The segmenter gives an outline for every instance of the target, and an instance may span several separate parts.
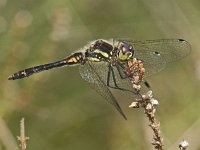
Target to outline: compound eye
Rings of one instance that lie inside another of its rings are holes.
[[[123,54],[127,53],[129,50],[129,46],[124,43],[120,45],[120,49]]]
[[[122,53],[124,54],[128,52],[128,51],[127,47],[123,46],[122,49]]]

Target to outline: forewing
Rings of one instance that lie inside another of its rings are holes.
[[[126,119],[126,117],[122,110],[117,101],[107,86],[105,80],[106,82],[108,68],[107,63],[91,62],[87,62],[83,65],[81,65],[79,69],[81,77],[88,82],[89,82],[93,89],[94,89],[104,98],[118,110],[122,116]]]
[[[140,41],[136,41],[126,40],[129,44],[133,45],[133,46],[135,50],[135,58],[140,59],[144,61],[144,66],[146,70],[145,74],[147,75],[145,77],[149,76],[162,70],[166,65],[166,64],[180,59],[186,56],[190,53],[191,49],[190,44],[186,41],[182,39],[161,39],[159,40],[152,40]],[[124,41],[122,40],[121,40],[119,41]]]
[[[166,62],[161,54],[154,54],[156,53],[152,51],[142,50],[137,50],[136,52],[135,50],[135,55],[134,57],[143,61],[144,66],[145,70],[144,78],[161,71],[161,70],[165,68],[167,62]]]

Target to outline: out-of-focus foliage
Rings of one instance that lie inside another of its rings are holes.
[[[89,88],[88,84],[81,79],[77,67],[72,67],[56,69],[38,74],[22,80],[14,81],[8,81],[7,78],[9,74],[24,68],[45,63],[64,58],[72,52],[85,45],[88,41],[100,38],[129,38],[137,40],[165,38],[182,38],[190,42],[192,47],[192,54],[179,62],[174,62],[164,71],[147,79],[150,83],[154,92],[154,97],[158,99],[160,104],[157,110],[157,116],[161,122],[162,135],[164,136],[164,142],[166,147],[171,147],[175,149],[177,140],[185,138],[190,142],[190,148],[194,150],[200,148],[199,140],[200,136],[200,120],[199,122],[200,106],[200,52],[199,48],[200,32],[200,2],[195,0],[168,0],[164,1],[152,0],[134,0],[130,1],[112,0],[83,0],[0,0],[0,84],[0,112],[1,116],[0,127],[0,144],[2,148],[11,149],[16,146],[16,136],[19,135],[19,121],[21,117],[25,117],[26,125],[26,133],[30,138],[28,145],[28,150],[67,150],[114,150],[151,149],[151,132],[148,127],[148,123],[141,110],[133,110],[128,108],[130,100],[122,92],[117,95],[119,101],[128,117],[128,121],[124,120],[113,107],[106,103],[96,92]]]

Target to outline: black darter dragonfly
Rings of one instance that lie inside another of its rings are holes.
[[[167,63],[175,61],[189,54],[190,50],[190,44],[186,41],[182,39],[164,39],[156,40],[136,41],[117,39],[119,40],[114,39],[108,40],[99,39],[91,42],[87,45],[76,52],[61,60],[55,62],[37,66],[29,68],[19,71],[8,77],[9,80],[14,80],[24,78],[36,73],[46,70],[52,69],[58,67],[72,66],[79,65],[79,69],[81,77],[85,80],[89,82],[96,91],[111,104],[119,111],[122,116],[126,119],[126,117],[117,101],[113,95],[110,89],[118,89],[123,91],[136,92],[129,88],[128,84],[131,84],[129,77],[124,71],[128,60],[132,60],[134,58],[141,60],[143,62],[145,70],[144,78],[156,73],[160,71],[165,67]]]

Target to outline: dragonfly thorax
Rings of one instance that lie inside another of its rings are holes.
[[[95,41],[94,41],[90,43],[89,47],[85,52],[85,58],[90,61],[94,62],[109,61],[109,60],[111,57],[111,53],[113,49],[113,48],[112,44],[111,44],[105,40],[100,39]]]
[[[126,61],[132,58],[133,58],[134,54],[134,51],[133,46],[125,42],[120,42],[122,43],[118,46],[118,50],[117,57],[119,61]]]

